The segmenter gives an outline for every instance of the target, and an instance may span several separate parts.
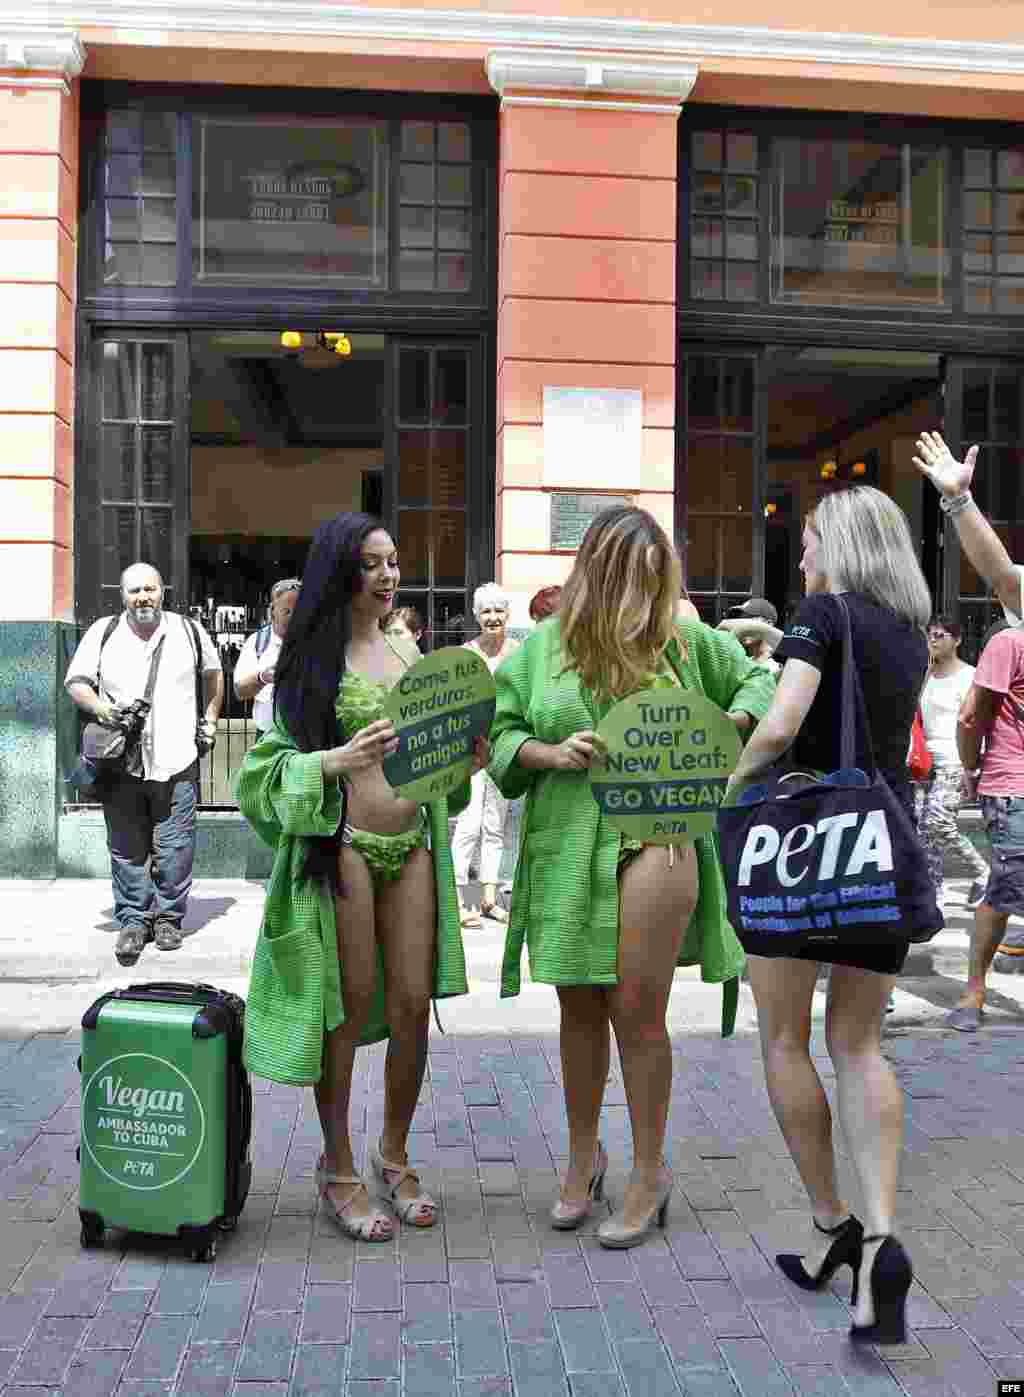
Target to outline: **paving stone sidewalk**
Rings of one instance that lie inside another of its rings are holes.
[[[431,1035],[429,1080],[415,1121],[411,1154],[443,1202],[443,1221],[430,1232],[403,1228],[389,1245],[354,1245],[313,1212],[312,1172],[320,1141],[311,1093],[257,1083],[253,1190],[236,1234],[225,1239],[213,1266],[191,1263],[171,1246],[114,1236],[101,1251],[81,1252],[76,1207],[77,1033],[0,1040],[0,1393],[9,1397],[486,1397],[737,1397],[847,1397],[993,1397],[997,1376],[1024,1377],[1024,1135],[1016,1077],[1024,1062],[1022,1030],[997,1028],[972,1037],[910,1028],[887,1033],[887,1050],[908,1092],[907,1146],[901,1181],[899,1228],[917,1269],[906,1346],[858,1353],[849,1343],[848,1273],[822,1294],[804,1294],[785,1283],[770,1261],[776,1249],[800,1249],[807,1223],[802,1193],[767,1104],[756,1038],[747,1031],[724,1043],[709,1031],[678,1036],[669,1134],[676,1186],[666,1232],[630,1253],[599,1249],[592,1220],[579,1234],[552,1232],[545,1220],[567,1144],[555,1035]],[[360,1053],[352,1108],[361,1155],[381,1124],[383,1049]],[[614,1065],[601,1130],[612,1160],[607,1188],[613,1202],[622,1197],[629,1132],[620,1075]]]

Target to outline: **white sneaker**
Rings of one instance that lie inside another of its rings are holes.
[[[971,884],[966,896],[965,904],[969,909],[973,909],[980,905],[984,899],[985,894],[987,887],[988,877],[975,879]]]

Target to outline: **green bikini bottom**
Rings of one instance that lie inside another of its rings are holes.
[[[414,849],[427,846],[427,826],[425,816],[421,810],[417,824],[409,830],[395,835],[378,834],[358,829],[346,823],[342,835],[342,844],[349,846],[360,854],[368,868],[374,888],[379,888],[383,883],[396,881],[400,876],[406,860]]]

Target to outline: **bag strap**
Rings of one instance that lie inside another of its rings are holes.
[[[255,644],[255,650],[257,658],[261,656],[269,646],[272,630],[272,623],[267,623],[259,628],[256,633]]]
[[[195,686],[196,708],[196,722],[200,721],[204,710],[201,658],[202,652],[201,642],[195,622],[190,617],[182,616],[183,621],[189,634],[195,661]]]
[[[871,761],[870,773],[877,772],[877,763],[859,676],[854,659],[851,620],[847,604],[841,595],[836,594],[834,598],[842,615],[842,664],[840,718],[841,725],[840,742],[840,760],[842,768],[851,768],[857,766],[856,753],[858,721],[862,725],[865,749]]]
[[[143,696],[146,703],[151,706],[158,672],[166,637],[166,632],[158,642],[151,659],[148,677]]]
[[[102,653],[104,648],[120,621],[120,616],[110,618],[101,638],[97,659],[96,686],[96,693],[101,696],[101,675]]]

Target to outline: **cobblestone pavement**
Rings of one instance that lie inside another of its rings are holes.
[[[595,1216],[579,1234],[553,1232],[545,1221],[567,1145],[556,1034],[522,1031],[488,986],[489,1032],[470,1032],[444,1009],[453,1032],[431,1035],[429,1076],[411,1138],[411,1157],[443,1204],[442,1222],[430,1232],[401,1228],[392,1244],[354,1245],[314,1213],[312,1171],[320,1142],[311,1093],[256,1082],[253,1190],[236,1233],[224,1239],[213,1266],[191,1263],[173,1245],[114,1235],[102,1251],[80,1251],[76,1196],[78,1030],[43,1033],[10,1026],[0,1044],[0,1391],[3,1397],[329,1397],[631,1397],[890,1396],[993,1397],[997,1376],[1024,1377],[1024,1126],[1015,1080],[1024,1055],[1018,1003],[1000,991],[1004,1014],[978,1036],[947,1033],[912,1012],[917,995],[948,1003],[958,986],[921,967],[898,997],[910,1007],[890,1018],[885,1046],[909,1095],[898,1227],[916,1266],[907,1345],[862,1353],[849,1345],[848,1271],[821,1295],[789,1287],[771,1263],[776,1249],[800,1249],[808,1228],[803,1195],[767,1103],[748,1003],[735,1038],[722,1043],[705,1015],[674,1017],[675,1069],[669,1135],[676,1184],[667,1230],[632,1252],[603,1252],[594,1239]],[[352,1110],[361,1155],[381,1125],[383,1048],[360,1053]],[[601,1127],[612,1161],[607,1187],[612,1206],[622,1197],[628,1158],[628,1126],[620,1076],[614,1062]],[[818,1012],[814,1040],[820,1071],[832,1089]],[[143,978],[166,978],[170,957],[146,963]],[[680,976],[679,996],[703,1001],[707,992]]]

